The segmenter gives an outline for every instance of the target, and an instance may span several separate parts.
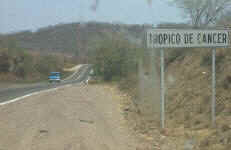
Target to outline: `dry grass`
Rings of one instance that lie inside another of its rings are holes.
[[[127,94],[125,99],[122,103],[122,108],[124,111],[124,117],[128,120],[129,124],[134,131],[140,134],[140,137],[154,149],[155,145],[163,150],[186,150],[229,150],[231,146],[231,95],[230,91],[231,87],[231,71],[230,67],[231,63],[231,54],[229,49],[217,49],[217,91],[216,128],[211,128],[211,60],[211,50],[205,49],[198,49],[186,54],[182,59],[171,60],[166,71],[167,76],[171,75],[174,79],[174,84],[167,84],[166,107],[166,122],[167,128],[164,130],[160,130],[159,120],[155,120],[151,121],[147,119],[145,115],[136,110],[133,103],[135,96],[136,88],[132,88],[132,90],[126,90]]]

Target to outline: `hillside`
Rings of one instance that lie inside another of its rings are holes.
[[[86,55],[91,48],[91,42],[102,39],[106,38],[108,36],[118,33],[123,34],[129,38],[135,38],[140,37],[146,26],[140,25],[133,25],[113,24],[105,23],[90,22],[86,23],[79,24],[81,23],[60,24],[52,26],[41,28],[35,32],[27,31],[5,35],[0,36],[0,40],[9,39],[13,39],[17,42],[17,46],[24,49],[34,50],[46,52],[64,52],[79,55]]]
[[[25,31],[15,33],[0,35],[0,80],[18,80],[18,77],[22,79],[26,78],[35,79],[35,78],[40,79],[41,74],[46,77],[50,70],[58,70],[66,64],[91,63],[91,55],[94,55],[97,45],[110,38],[113,36],[117,35],[126,39],[130,40],[131,42],[140,44],[142,40],[142,36],[145,28],[149,26],[139,25],[133,25],[113,24],[105,23],[89,22],[80,24],[81,23],[60,24],[52,26],[41,28],[36,31],[37,32]],[[28,64],[28,61],[33,62]]]
[[[231,95],[230,91],[231,85],[231,71],[230,67],[231,63],[231,57],[230,48],[226,49],[218,48],[216,55],[217,92],[216,95],[216,125],[214,128],[211,124],[211,91],[212,77],[211,73],[212,67],[212,53],[210,49],[170,49],[166,50],[166,74],[165,78],[166,88],[166,129],[160,131],[160,122],[159,118],[155,119],[155,114],[152,114],[150,118],[144,112],[143,114],[142,109],[147,110],[150,106],[153,110],[160,106],[153,105],[153,101],[157,98],[159,100],[158,95],[152,85],[148,85],[146,81],[144,90],[141,89],[145,96],[139,99],[140,87],[134,87],[134,80],[125,82],[123,85],[129,93],[126,100],[123,103],[123,107],[125,116],[129,121],[132,128],[148,139],[146,141],[152,145],[158,145],[161,149],[166,150],[172,149],[183,150],[229,150],[231,146]],[[134,106],[134,102],[140,101],[138,108],[142,110],[138,112]],[[149,80],[150,84],[152,76],[150,77],[146,76]],[[158,57],[157,62],[159,63]]]
[[[212,150],[228,150],[231,145],[231,117],[230,119],[231,111],[231,102],[230,100],[231,96],[230,92],[231,76],[231,71],[230,67],[231,61],[231,56],[230,49],[217,49],[216,60],[216,69],[217,78],[216,82],[217,86],[216,101],[216,129],[211,129],[211,117],[212,75],[211,71],[212,69],[212,53],[210,49],[193,49],[186,52],[182,52],[173,62],[168,65],[167,76],[171,76],[174,77],[174,84],[168,85],[167,98],[167,126],[170,128],[178,128],[184,125],[185,132],[191,131],[191,135],[196,141],[199,149]]]

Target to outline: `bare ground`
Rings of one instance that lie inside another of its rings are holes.
[[[21,101],[0,107],[0,149],[3,150],[78,150],[133,150],[137,149],[138,144],[134,134],[127,126],[127,122],[123,117],[123,113],[120,108],[120,103],[122,99],[120,95],[112,89],[107,86],[101,85],[92,85],[88,86],[84,85],[73,85],[73,86],[48,93],[44,93]]]

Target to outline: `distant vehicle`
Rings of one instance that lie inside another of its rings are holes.
[[[50,83],[55,82],[61,82],[60,72],[51,72],[48,78],[49,78],[49,81]]]

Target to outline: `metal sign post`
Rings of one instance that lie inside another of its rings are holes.
[[[164,70],[165,72],[164,53],[164,49],[161,49],[161,127],[164,128],[165,128],[165,86],[164,81],[165,77],[165,73]]]
[[[221,47],[230,47],[231,45],[229,30],[214,30],[210,29],[206,30],[205,29],[201,30],[195,30],[191,29],[187,30],[175,29],[151,29],[147,31],[146,38],[146,43],[148,48],[161,48],[161,127],[165,129],[165,87],[164,80],[165,76],[164,71],[165,71],[164,66],[164,48],[213,48],[212,53],[212,92],[211,117],[213,127],[215,124],[216,114],[216,48]]]
[[[211,112],[212,118],[211,117],[212,122],[212,126],[215,126],[216,112],[216,48],[213,48],[212,51],[212,102],[211,106],[212,114]]]

